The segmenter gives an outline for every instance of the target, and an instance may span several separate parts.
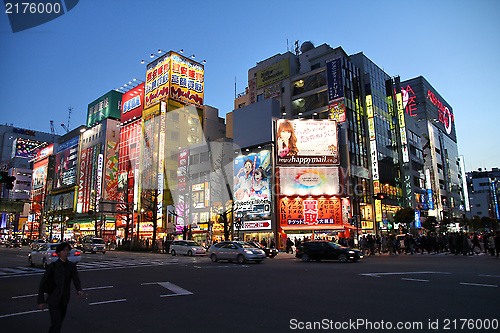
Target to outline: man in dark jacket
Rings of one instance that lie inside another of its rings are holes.
[[[68,243],[61,243],[56,247],[56,252],[59,257],[57,261],[50,264],[44,274],[40,284],[38,296],[38,306],[40,310],[44,309],[46,303],[48,304],[51,318],[51,326],[49,332],[60,332],[61,328],[66,312],[70,297],[70,291],[71,279],[76,288],[78,297],[81,298],[83,295],[81,284],[78,274],[76,264],[69,261],[68,258],[71,248]],[[48,294],[47,300],[45,301],[44,293]]]

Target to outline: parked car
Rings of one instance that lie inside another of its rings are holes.
[[[41,245],[36,249],[32,251],[28,254],[28,264],[31,266],[40,265],[45,268],[51,263],[57,261],[58,257],[56,253],[56,248],[59,243],[46,243]],[[81,259],[81,252],[73,248],[70,252],[68,258],[71,262],[78,263]]]
[[[349,260],[355,262],[364,257],[359,250],[352,249],[341,245],[337,243],[325,241],[308,241],[300,244],[296,251],[296,257],[300,259],[305,262],[312,260],[338,260],[341,262],[346,262]]]
[[[36,249],[41,245],[46,243],[45,240],[39,239],[38,240],[34,240],[31,244],[30,246],[31,250],[35,250]]]
[[[209,249],[209,255],[210,259],[214,262],[221,260],[236,261],[241,264],[250,261],[254,261],[260,263],[266,256],[265,252],[261,249],[255,247],[255,246],[243,241],[225,241],[212,245]]]
[[[104,240],[101,238],[85,238],[83,242],[82,247],[83,247],[82,251],[83,253],[90,252],[92,253],[101,252],[104,254],[106,253],[106,249]]]
[[[172,256],[174,256],[178,254],[188,255],[189,256],[200,255],[204,255],[206,254],[206,250],[201,245],[194,241],[190,240],[177,240],[172,242],[170,246],[170,252]]]
[[[265,247],[261,244],[260,243],[251,241],[252,242],[247,242],[257,248],[262,249],[265,253],[267,258],[268,257],[273,258],[277,255],[278,255],[278,250],[275,248],[271,248]]]

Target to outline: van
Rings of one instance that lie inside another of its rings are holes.
[[[101,238],[85,238],[83,242],[82,247],[83,247],[82,251],[85,253],[86,252],[96,253],[97,252],[102,252],[104,255],[106,251],[105,241]]]

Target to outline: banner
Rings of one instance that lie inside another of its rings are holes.
[[[57,151],[55,162],[55,188],[58,188],[76,185],[76,179],[78,156],[78,151],[79,137],[74,137],[74,138],[58,146]]]
[[[343,85],[342,74],[342,69],[341,58],[337,58],[337,59],[329,61],[326,64],[327,69],[326,70],[327,74],[328,90],[328,96],[330,102],[342,97],[344,97]]]

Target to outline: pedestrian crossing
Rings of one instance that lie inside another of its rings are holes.
[[[91,262],[78,262],[78,270],[81,272],[85,271],[117,269],[125,268],[140,267],[153,266],[174,265],[179,263],[179,259],[155,259],[151,260],[145,259],[138,259],[128,258],[124,259],[118,258],[111,258],[113,259]],[[36,275],[40,275],[45,272],[44,268],[21,266],[17,267],[9,268],[0,268],[0,278]]]

